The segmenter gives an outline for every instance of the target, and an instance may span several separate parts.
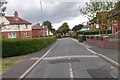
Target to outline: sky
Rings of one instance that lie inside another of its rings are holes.
[[[7,7],[6,13],[5,11],[6,16],[13,16],[14,12],[14,11],[18,11],[19,17],[24,19],[34,24],[39,23],[41,24],[42,22],[47,20],[51,22],[53,26],[53,28],[57,29],[59,27],[63,24],[61,23],[67,22],[71,29],[76,25],[80,24],[84,22],[87,22],[88,20],[87,18],[83,16],[80,12],[79,7],[83,7],[85,6],[85,2],[87,1],[83,0],[85,1],[75,0],[65,0],[67,1],[63,0],[41,0],[41,4],[40,5],[40,0],[7,0],[8,4],[6,5]]]

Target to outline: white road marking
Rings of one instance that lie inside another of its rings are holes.
[[[37,60],[41,57],[33,57],[28,60]]]
[[[18,80],[22,80],[34,67],[47,55],[57,44],[57,43],[53,45],[43,56],[38,59],[40,60],[38,60],[29,68],[20,76]]]
[[[73,79],[74,77],[72,66],[71,63],[69,63],[69,67],[70,75],[71,80],[75,80]]]
[[[113,78],[117,78],[111,74],[110,74]]]
[[[97,55],[103,59],[107,61],[118,68],[120,68],[120,64],[109,58],[101,54],[97,53],[94,51],[88,48],[91,48],[88,46],[83,46],[83,44],[79,43],[77,40],[73,39],[72,40],[78,43],[84,47],[88,50],[96,55]]]
[[[87,48],[89,51],[97,55],[103,59],[107,61],[113,65],[119,68],[120,68],[120,64],[109,58],[101,54],[97,53],[94,51],[88,48]]]
[[[100,56],[94,55],[74,55],[70,56],[63,56],[51,57],[47,57],[42,60],[54,60],[67,58],[69,59],[72,58],[89,58],[90,57],[95,58]]]
[[[115,67],[120,68],[120,64],[109,58],[101,54],[97,53],[94,51],[88,48],[92,48],[89,46],[87,46],[82,43],[79,43],[77,40],[73,39],[72,40],[78,43],[84,47],[88,50],[96,55],[97,55],[108,62],[115,66]]]
[[[94,51],[88,48],[86,49],[95,54],[99,54]]]
[[[109,67],[113,69],[116,67]]]
[[[86,48],[87,46],[87,48],[91,48],[91,46],[89,46],[83,43],[78,42],[78,40],[71,38],[70,39],[80,44],[81,45]]]

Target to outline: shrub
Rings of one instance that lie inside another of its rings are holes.
[[[44,38],[35,38],[27,39],[29,38],[25,39],[3,39],[2,42],[2,56],[3,58],[7,57],[18,56],[32,53],[36,51],[40,50],[50,44],[54,42],[56,39],[55,37],[48,37]],[[46,41],[46,45],[45,43]]]
[[[99,30],[88,30],[84,31],[77,31],[77,36],[78,34],[85,35],[95,35],[99,34]],[[100,30],[100,33],[106,34],[106,30],[102,30],[104,31]],[[107,34],[111,34],[113,32],[111,30],[107,30]]]

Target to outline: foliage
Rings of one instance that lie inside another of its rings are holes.
[[[2,57],[5,58],[5,57],[18,56],[32,53],[33,52],[40,50],[50,44],[54,42],[56,39],[55,37],[48,37],[44,38],[38,38],[24,39],[3,39],[2,42]]]
[[[56,36],[56,31],[53,27],[51,22],[49,21],[45,21],[44,20],[43,25],[48,27],[48,30],[52,32],[54,36],[55,34]]]
[[[116,3],[115,6],[114,10],[112,10],[116,12],[113,12],[119,14],[113,18],[116,18],[114,19],[120,20],[120,1]]]
[[[52,31],[52,27],[53,27],[51,22],[49,21],[44,21],[43,24],[45,26],[47,26],[50,31]]]
[[[80,12],[84,15],[88,17],[88,19],[94,19],[92,18],[96,17],[96,15],[98,12],[107,11],[112,11],[110,10],[114,9],[115,3],[111,2],[86,2],[86,7],[82,8],[80,8]]]
[[[115,8],[113,9],[118,10],[120,10],[120,1],[115,4]]]
[[[65,22],[58,28],[57,33],[64,34],[68,33],[69,29],[70,31],[69,25]]]
[[[84,35],[80,35],[78,36],[79,42],[87,41],[86,40],[86,36]]]
[[[80,30],[84,25],[80,24],[79,25],[75,25],[72,29],[74,31]]]
[[[81,34],[82,35],[95,35],[99,34],[99,30],[88,30],[84,31],[77,31],[77,35]],[[113,32],[111,30],[107,30],[107,34],[111,34]],[[102,33],[105,34],[106,34],[106,30],[100,30],[100,33],[104,32]]]
[[[62,38],[62,37],[59,33],[58,35],[57,33],[56,38]]]

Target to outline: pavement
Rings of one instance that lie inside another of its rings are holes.
[[[82,42],[85,44],[91,47],[90,48],[90,49],[96,52],[106,56],[107,57],[117,62],[119,62],[118,59],[119,59],[118,56],[118,49],[116,48],[103,48],[99,46],[95,45],[85,42]]]
[[[33,53],[35,54],[28,55],[27,59],[21,62],[5,72],[2,76],[3,76],[3,79],[8,78],[12,78],[12,80],[20,77],[24,73],[36,62],[45,54],[46,54],[46,55],[33,69],[29,70],[27,75],[25,75],[23,80],[30,79],[34,79],[34,78],[39,80],[39,79],[41,80],[53,78],[63,78],[61,79],[67,78],[71,80],[75,80],[73,79],[78,78],[81,80],[95,80],[99,78],[101,78],[98,80],[118,80],[115,78],[118,78],[118,68],[114,67],[114,66],[92,52],[87,49],[88,47],[97,51],[100,51],[101,48],[91,45],[87,43],[82,43],[78,44],[78,42],[70,38],[62,38],[56,42],[57,44],[50,50],[49,50],[55,43],[40,51]],[[116,60],[116,57],[108,56],[110,57],[111,57]],[[112,54],[111,50],[110,53],[111,54]],[[108,57],[107,51],[106,53]],[[108,51],[107,50],[107,49],[104,50]],[[47,51],[47,55],[46,52],[46,50]],[[114,51],[116,51],[115,49]]]

